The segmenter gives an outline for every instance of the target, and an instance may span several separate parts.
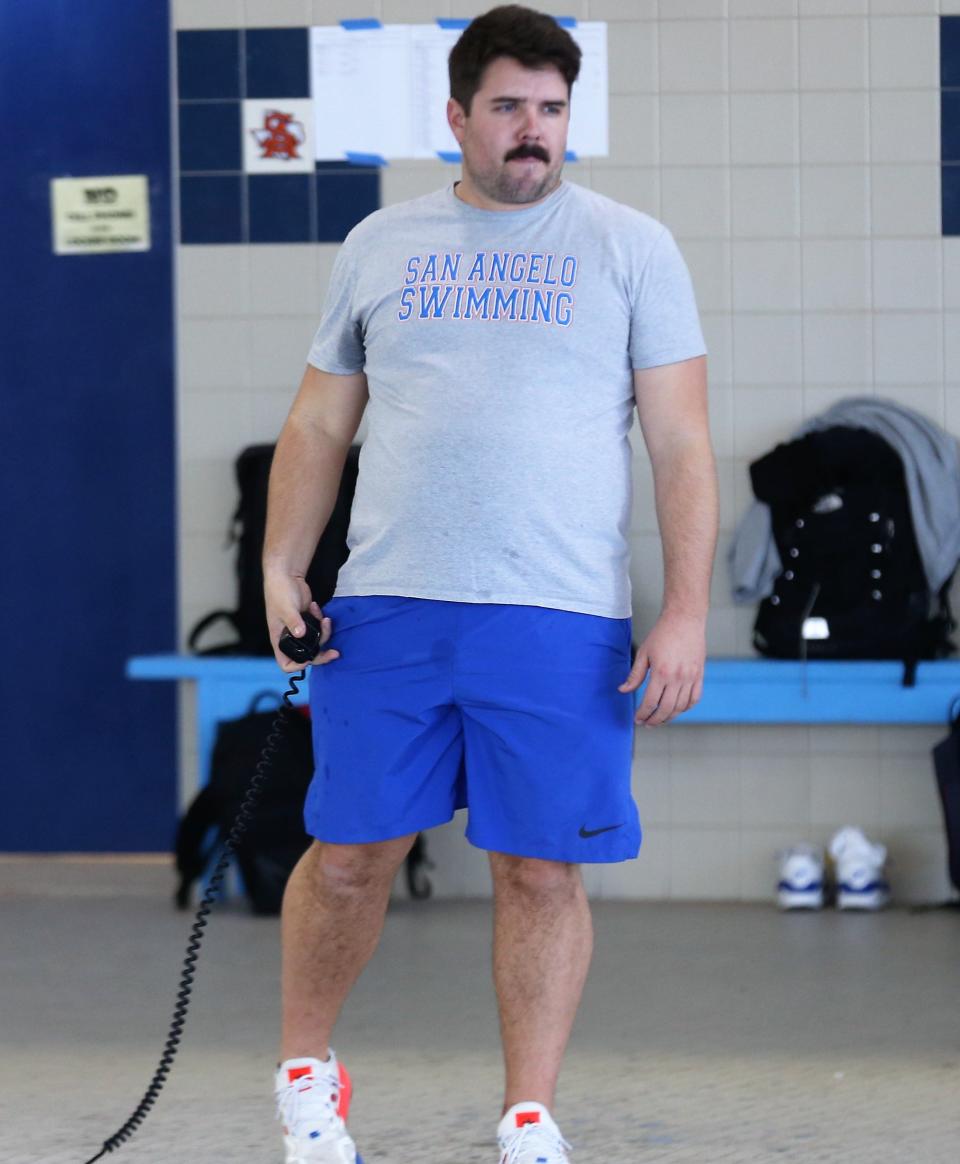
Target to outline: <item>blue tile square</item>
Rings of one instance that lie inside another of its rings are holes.
[[[941,88],[960,87],[960,14],[951,16],[942,16],[940,22],[940,44]]]
[[[242,208],[242,177],[238,175],[212,176],[185,176],[180,179],[180,208],[181,242],[186,244],[243,243]]]
[[[177,33],[178,93],[180,99],[240,98],[240,29],[181,31]]]
[[[179,146],[181,171],[242,171],[241,122],[241,102],[228,102],[180,103],[179,108]]]
[[[356,168],[352,170],[324,170],[317,172],[315,178],[317,193],[317,242],[338,242],[343,240],[351,229],[365,217],[380,207],[380,173],[378,169]]]
[[[311,174],[294,174],[272,175],[248,175],[249,221],[249,243],[291,243],[312,241]]]
[[[942,166],[942,232],[944,236],[960,236],[960,165]]]
[[[960,162],[960,91],[941,91],[941,162]]]
[[[310,97],[308,28],[259,28],[247,30],[245,34],[246,72],[246,98],[272,98],[277,97],[306,98]]]

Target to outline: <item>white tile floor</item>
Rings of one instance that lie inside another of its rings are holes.
[[[602,902],[595,906],[597,953],[563,1078],[555,1115],[574,1146],[573,1164],[801,1161],[954,1164],[960,1139],[960,913],[893,910],[881,915],[782,915],[769,906]],[[155,863],[0,859],[0,1029],[0,1160],[6,1164],[83,1164],[123,1122],[144,1093],[163,1044],[190,919],[169,906],[172,877]],[[491,1140],[498,1113],[500,1077],[494,1001],[488,974],[489,905],[443,901],[393,904],[380,949],[353,996],[335,1042],[357,1085],[351,1125],[368,1164],[496,1164]],[[130,1142],[104,1159],[131,1162],[280,1161],[270,1093],[277,1011],[277,924],[230,904],[212,916],[182,1048],[156,1108]]]

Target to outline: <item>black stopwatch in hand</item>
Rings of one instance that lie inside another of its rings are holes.
[[[301,617],[306,628],[303,636],[298,638],[293,636],[288,628],[284,627],[277,646],[283,654],[296,663],[303,664],[311,662],[316,656],[320,649],[322,634],[321,622],[308,612],[301,612]]]

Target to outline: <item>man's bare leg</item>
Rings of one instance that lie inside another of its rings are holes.
[[[535,1101],[552,1108],[561,1063],[589,969],[593,944],[592,920],[578,865],[489,853],[494,889],[494,980],[497,993],[506,1072],[504,1112],[520,1101]]]
[[[309,848],[292,873],[284,895],[282,918],[283,965],[282,970],[283,1017],[280,1060],[305,1057],[327,1059],[331,1032],[346,998],[378,944],[394,875],[413,844],[416,834],[384,842],[359,845],[338,845],[316,842]]]

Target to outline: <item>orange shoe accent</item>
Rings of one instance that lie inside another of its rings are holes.
[[[517,1128],[527,1125],[540,1123],[541,1119],[541,1113],[534,1111],[532,1112],[522,1112],[516,1113],[515,1119]]]
[[[343,1064],[338,1062],[339,1078],[340,1083],[339,1092],[339,1100],[337,1106],[337,1115],[346,1123],[352,1096],[352,1083],[349,1075]]]

